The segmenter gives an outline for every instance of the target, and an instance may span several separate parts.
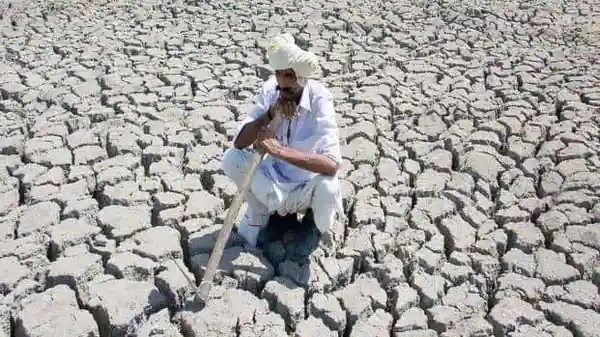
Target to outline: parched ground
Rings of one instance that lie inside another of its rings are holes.
[[[274,4],[263,1],[3,1],[0,17],[0,337],[182,336],[413,337],[585,337],[600,336],[600,223],[600,7],[598,1],[483,2],[469,1],[285,1]],[[348,217],[334,227],[335,253],[319,248],[315,231],[293,231],[268,242],[262,252],[245,252],[236,240],[230,240],[221,263],[215,297],[200,311],[191,304],[188,277],[198,283],[236,187],[218,169],[233,130],[268,72],[264,56],[267,38],[284,30],[295,35],[299,44],[322,57],[322,78],[335,94],[344,153],[344,204]]]

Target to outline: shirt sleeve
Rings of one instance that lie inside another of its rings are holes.
[[[253,105],[250,112],[248,114],[242,121],[238,123],[237,127],[232,140],[232,145],[234,144],[237,138],[245,125],[257,119],[266,112],[269,106],[269,102],[268,83],[265,83],[259,90],[255,96],[253,100]]]
[[[334,160],[340,168],[343,163],[341,153],[339,137],[339,132],[335,115],[335,111],[333,101],[333,97],[331,93],[326,91],[315,99],[316,113],[316,135],[319,139],[317,143],[316,150],[317,154],[325,155]]]

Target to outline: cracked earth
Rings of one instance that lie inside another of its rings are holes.
[[[247,337],[270,336],[325,337],[471,337],[480,336],[585,337],[600,336],[600,187],[600,38],[598,26],[600,7],[596,1],[496,2],[332,1],[236,2],[133,1],[9,2],[3,0],[0,17],[0,337],[89,336]],[[320,76],[335,95],[345,163],[342,177],[347,218],[334,226],[334,254],[321,250],[314,227],[269,237],[262,252],[247,252],[233,238],[227,245],[217,277],[217,292],[204,308],[194,307],[187,277],[198,283],[236,188],[218,168],[237,121],[242,119],[256,90],[270,73],[264,56],[269,37],[284,30],[295,35],[299,44],[322,57]]]

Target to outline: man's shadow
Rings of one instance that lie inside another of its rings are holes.
[[[257,244],[257,248],[261,249],[266,258],[276,267],[282,262],[288,260],[298,263],[298,265],[304,265],[310,263],[310,256],[319,247],[320,234],[314,222],[311,209],[309,209],[300,221],[296,213],[281,216],[277,213],[270,216],[267,226],[264,227],[259,234]]]

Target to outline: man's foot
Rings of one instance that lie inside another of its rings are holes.
[[[321,233],[319,232],[318,246],[322,249],[326,256],[333,256],[335,253],[335,242],[331,232]],[[302,220],[302,224],[303,228],[309,229],[314,227],[314,230],[318,232],[318,229],[316,229],[316,225],[314,221],[314,215],[312,209],[309,208],[306,212]]]
[[[249,211],[248,210],[244,216],[241,219],[237,229],[237,233],[245,242],[244,246],[248,246],[248,247],[252,248],[256,247],[259,233],[264,226],[255,224],[253,220],[254,220],[250,215]]]
[[[252,252],[259,250],[258,246],[252,244],[251,239],[246,238],[241,234],[237,232],[232,232],[231,235],[232,245],[244,248],[245,251]]]
[[[236,231],[232,231],[229,239],[231,243],[232,246],[244,246],[246,243],[246,241],[241,234],[240,234]]]
[[[262,251],[262,248],[261,248],[257,246],[253,246],[247,243],[246,243],[241,247],[243,247],[245,252],[252,253],[258,253]]]
[[[325,254],[326,257],[331,257],[335,255],[335,243],[332,236],[329,232],[326,232],[321,234],[319,240],[319,248],[321,248]]]

